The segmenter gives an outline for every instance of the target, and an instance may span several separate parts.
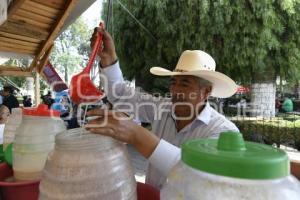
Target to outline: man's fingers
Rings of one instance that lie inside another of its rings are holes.
[[[132,118],[132,117],[125,113],[118,112],[114,110],[110,110],[106,109],[96,108],[97,109],[93,109],[87,112],[87,116],[89,117],[94,116],[98,116],[102,118],[105,117],[113,117],[114,119],[121,120],[127,120]]]
[[[110,35],[104,28],[100,27],[97,28],[98,33],[100,33],[104,35],[104,39],[103,37],[104,41],[106,39],[112,39]]]
[[[94,31],[91,38],[90,39],[90,46],[92,49],[94,45],[96,40],[98,31],[97,30],[97,26],[94,30]]]
[[[115,130],[115,128],[109,125],[104,127],[98,128],[92,128],[86,129],[89,131],[93,133],[102,135],[111,137],[115,139],[119,140],[123,137],[118,133],[119,132]]]
[[[93,133],[98,134],[99,134],[111,137],[119,141],[125,142],[127,143],[129,142],[130,144],[130,140],[128,135],[120,132],[121,131],[117,131],[115,128],[111,127],[105,127],[101,128],[91,128],[87,130]]]
[[[86,129],[94,128],[98,128],[107,127],[109,126],[109,123],[107,119],[108,118],[100,117],[96,119],[94,119],[89,121],[85,126]]]
[[[97,28],[98,33],[101,33],[103,36],[102,41],[103,39],[104,47],[105,48],[109,46],[110,48],[114,48],[114,45],[113,40],[110,34],[104,29],[100,27]]]
[[[114,138],[116,138],[116,135],[114,130],[110,128],[106,127],[102,127],[104,128],[91,128],[87,130],[93,133],[107,136]]]
[[[106,116],[109,114],[109,110],[108,109],[104,109],[96,108],[97,109],[93,109],[87,112],[87,116],[97,116],[101,117]]]
[[[100,27],[95,27],[94,30],[93,34],[90,40],[90,46],[92,49],[94,45],[97,37],[97,34],[100,33],[105,36],[103,38],[104,41],[106,37],[109,37],[109,35],[105,30],[104,28]],[[100,47],[101,49],[101,46]]]
[[[111,38],[109,34],[104,28],[100,27],[97,28],[97,33],[99,33],[103,35],[104,37],[101,39],[104,41]]]

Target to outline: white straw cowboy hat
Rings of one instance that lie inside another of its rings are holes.
[[[188,75],[196,76],[207,80],[213,84],[211,96],[220,98],[224,98],[232,96],[237,90],[237,86],[235,82],[230,78],[224,74],[219,72],[215,71],[216,64],[214,60],[210,55],[203,51],[199,50],[186,50],[181,55],[174,71],[172,71],[159,67],[152,67],[150,70],[151,73],[155,75],[162,76]]]

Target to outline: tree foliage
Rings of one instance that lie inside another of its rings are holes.
[[[138,84],[148,91],[152,89],[166,91],[167,86],[166,80],[150,75],[149,70],[151,66],[159,66],[174,69],[179,56],[185,49],[200,49],[206,51],[215,58],[217,65],[217,70],[225,73],[240,83],[246,83],[275,80],[276,75],[280,75],[288,79],[292,78],[296,79],[299,74],[300,58],[300,0],[247,0],[243,1],[223,0],[155,0],[151,1],[145,0],[121,0],[120,2],[152,33],[155,39],[148,33],[120,6],[119,1],[115,1],[113,12],[113,30],[118,54],[124,74],[129,79],[136,79]],[[106,1],[103,6],[106,8]]]
[[[63,32],[60,35],[55,41],[55,47],[51,55],[50,59],[54,67],[58,70],[59,74],[63,74],[65,82],[68,83],[69,81],[69,76],[73,73],[78,72],[84,67],[87,60],[90,47],[89,46],[89,40],[91,36],[92,32],[82,18],[79,18]]]

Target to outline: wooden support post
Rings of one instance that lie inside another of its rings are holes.
[[[34,95],[35,97],[34,92],[35,94],[34,87],[34,81],[35,81],[34,77],[26,77],[25,87],[26,89],[26,94],[28,97],[29,95],[31,99],[34,99]]]
[[[35,80],[35,104],[36,106],[40,104],[40,84],[39,80],[40,82],[40,77],[39,73],[36,73]]]
[[[38,66],[36,66],[36,71],[41,74],[45,65],[47,62],[51,52],[52,52],[52,50],[54,46],[54,44],[52,44],[47,51],[41,60],[42,61],[38,61]]]

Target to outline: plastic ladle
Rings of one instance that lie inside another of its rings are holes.
[[[99,48],[102,42],[102,37],[104,36],[100,33],[98,33],[94,46],[87,65],[82,72],[72,77],[70,87],[70,96],[73,102],[77,104],[89,102],[94,102],[101,99],[104,95],[102,92],[97,89],[90,78],[90,72],[96,56]],[[104,27],[104,23],[100,22],[99,27]]]

